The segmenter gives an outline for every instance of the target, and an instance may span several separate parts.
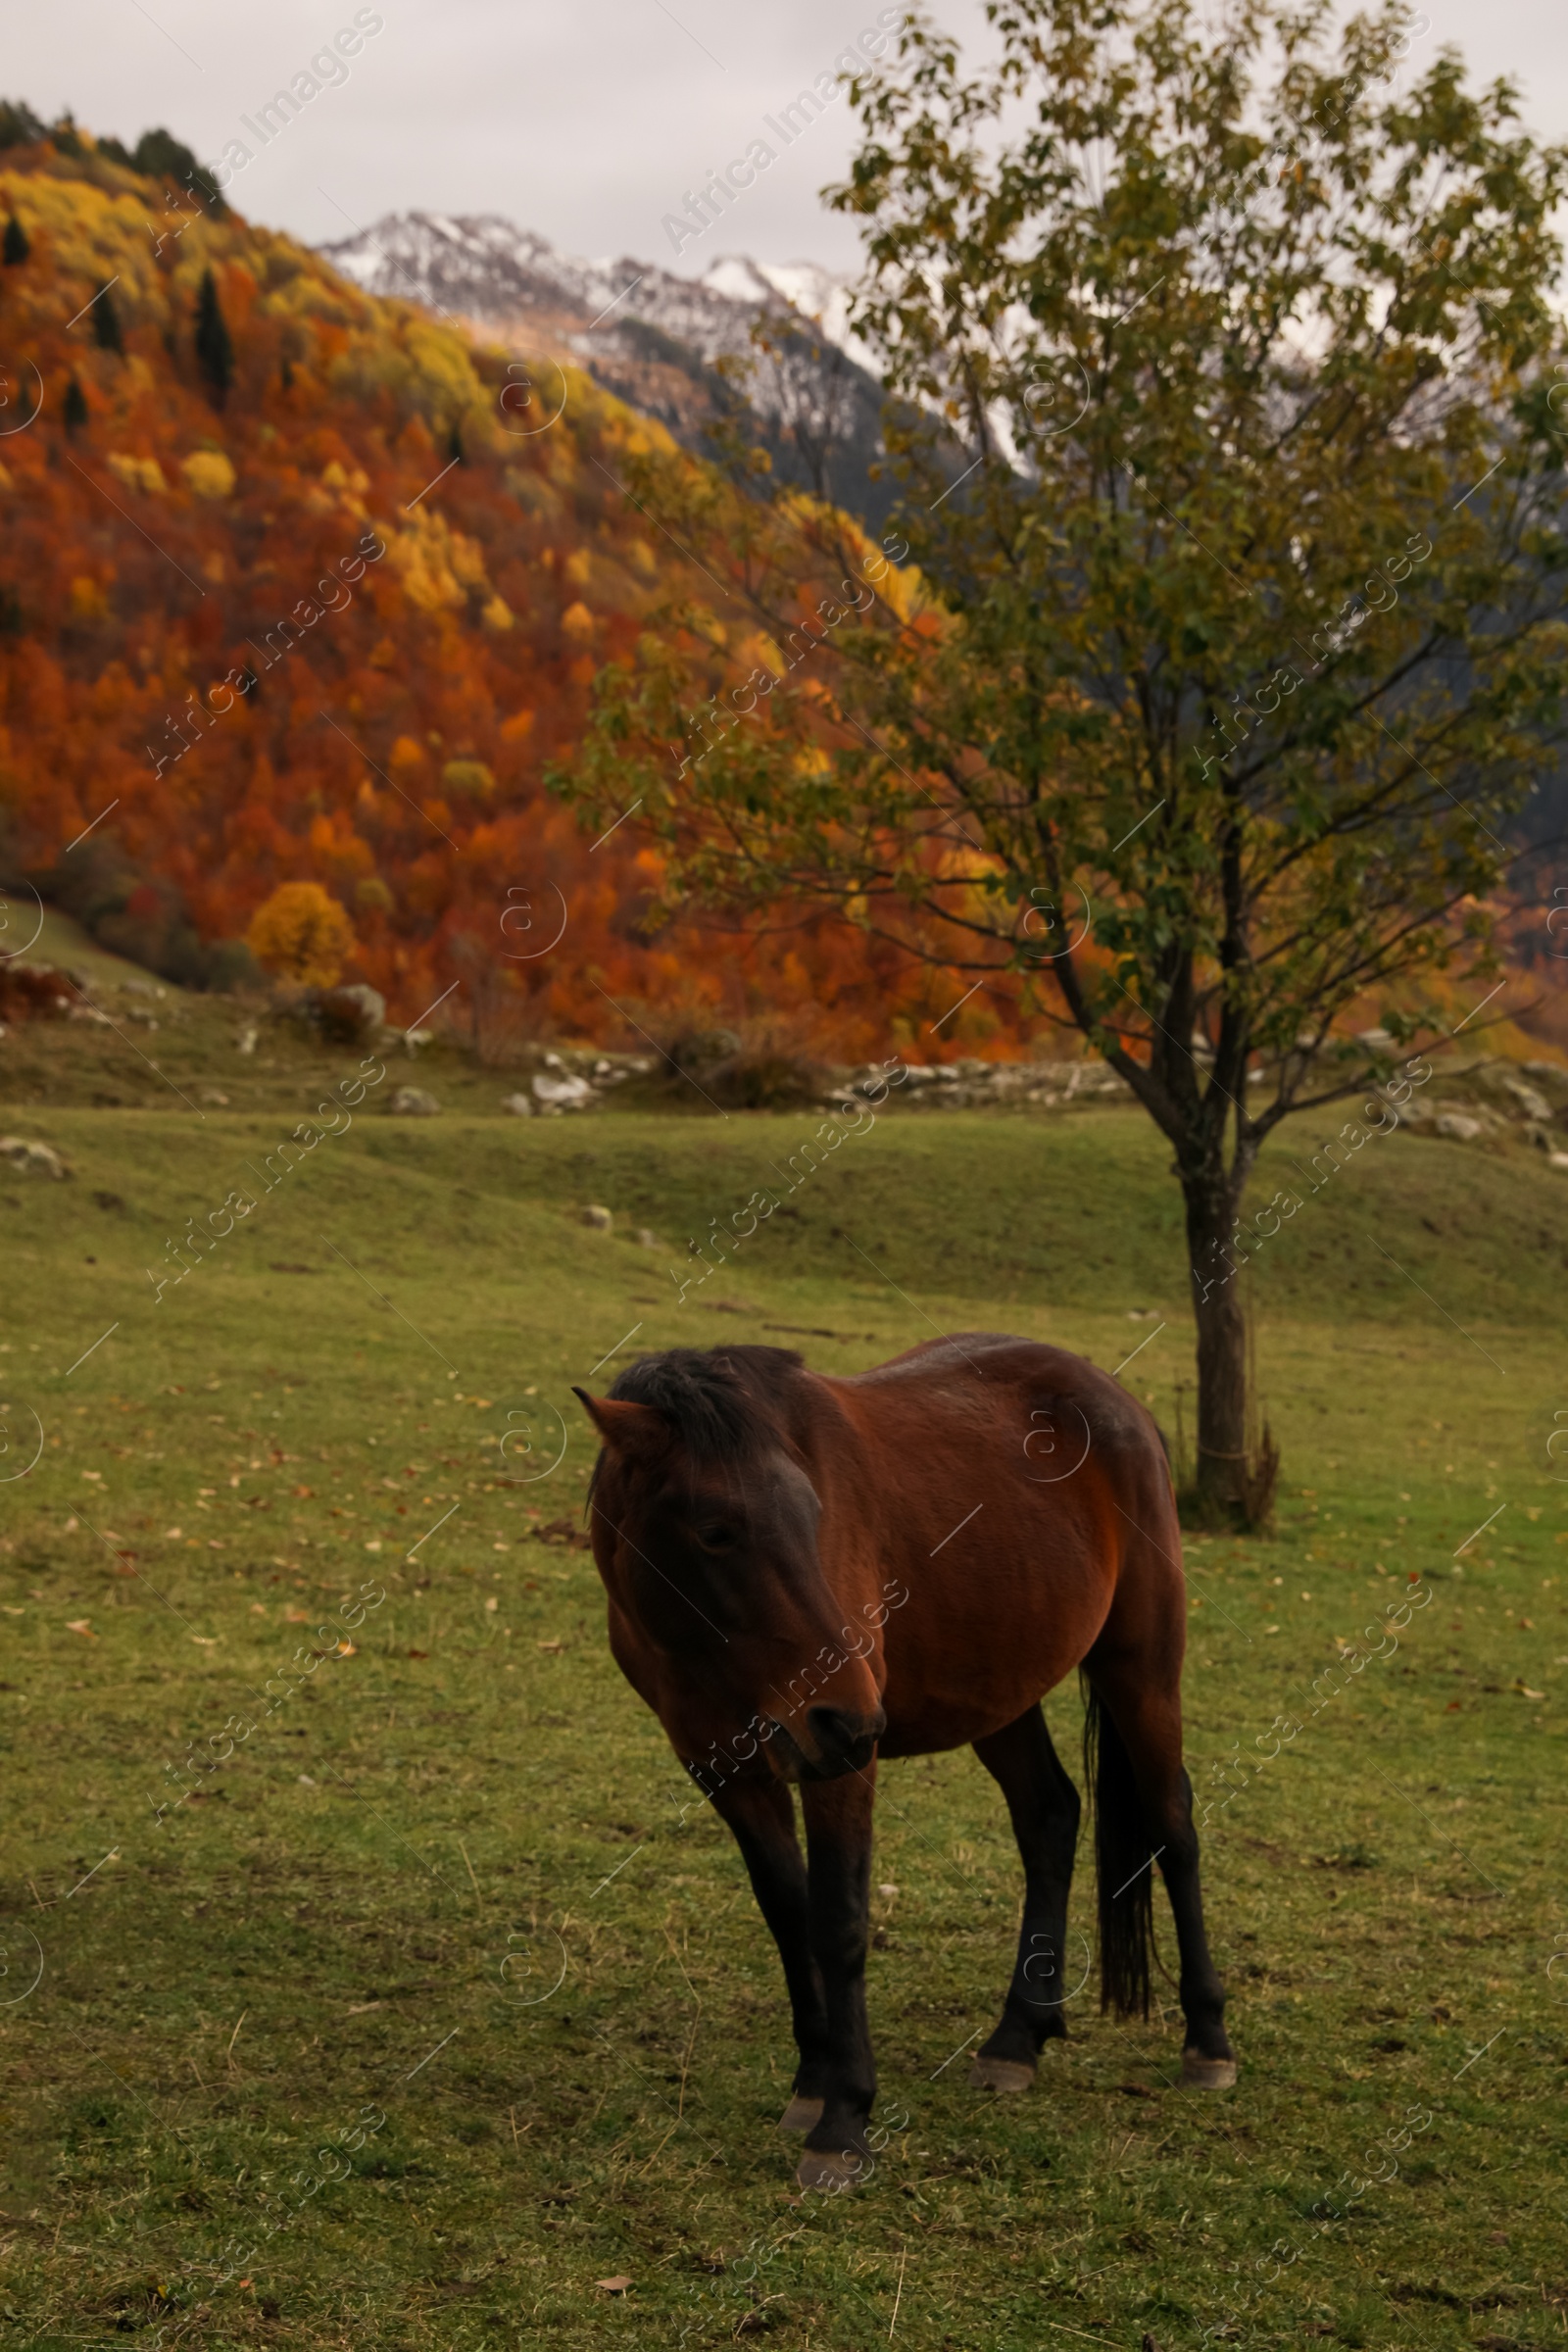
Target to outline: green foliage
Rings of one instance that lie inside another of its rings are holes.
[[[98,347],[122,356],[124,348],[122,326],[112,291],[107,288],[98,296],[91,309],[94,338]]]
[[[1337,61],[1320,55],[1321,19],[1250,3],[1216,46],[1184,0],[1025,0],[991,10],[1005,42],[996,68],[967,80],[946,36],[912,24],[900,73],[863,95],[867,139],[839,204],[865,220],[870,275],[857,318],[898,394],[944,412],[975,458],[966,489],[947,499],[935,433],[899,433],[912,553],[952,617],[935,635],[871,625],[835,641],[834,717],[870,719],[896,760],[838,734],[831,766],[803,794],[792,734],[739,725],[685,785],[682,808],[724,827],[760,893],[793,880],[846,902],[917,898],[985,968],[1053,974],[1075,1020],[1125,1074],[1180,1152],[1211,1149],[1257,1052],[1279,1057],[1279,1086],[1238,1131],[1250,1150],[1301,1094],[1300,1033],[1321,1037],[1357,995],[1476,942],[1480,919],[1452,919],[1498,872],[1498,826],[1559,737],[1565,593],[1561,447],[1544,398],[1559,340],[1548,300],[1564,157],[1515,132],[1505,93],[1470,98],[1446,57],[1405,93],[1393,85],[1408,41],[1397,10],[1348,29]],[[694,684],[694,663],[602,683],[600,746],[617,763]],[[1218,1056],[1207,1082],[1188,1055],[1195,1027]],[[738,542],[733,515],[706,521]]]
[[[145,175],[170,179],[195,196],[216,219],[225,218],[229,210],[223,197],[206,177],[192,150],[165,128],[157,127],[143,131],[132,157],[133,168]]]
[[[48,135],[46,127],[24,101],[0,101],[0,149],[36,144]]]
[[[223,403],[233,375],[233,345],[221,309],[214,273],[210,268],[204,271],[199,290],[195,333],[195,353],[218,406]]]
[[[133,150],[112,135],[97,139],[97,153],[141,175],[169,179],[197,198],[216,220],[228,216],[226,201],[205,176],[192,150],[161,126],[144,131]]]
[[[29,258],[31,247],[25,231],[18,217],[13,215],[8,218],[0,250],[0,260],[7,267],[19,266]]]
[[[74,433],[88,422],[88,409],[84,394],[77,378],[74,373],[69,380],[64,398],[63,411],[64,421],[68,432]]]

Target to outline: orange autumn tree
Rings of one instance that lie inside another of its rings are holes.
[[[281,884],[256,912],[249,929],[248,944],[263,967],[303,986],[330,987],[336,982],[355,944],[354,930],[345,909],[320,885],[306,880]]]

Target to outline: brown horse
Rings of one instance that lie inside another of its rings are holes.
[[[1086,1765],[1095,1792],[1102,2007],[1148,2015],[1153,1867],[1164,1876],[1179,1943],[1185,2082],[1219,2089],[1237,2077],[1220,1984],[1204,1938],[1191,1786],[1182,1764],[1180,1691],[1186,1622],[1179,1530],[1164,1446],[1152,1418],[1110,1378],[1079,1356],[1013,1337],[963,1334],[928,1343],[857,1377],[817,1376],[793,1351],[761,1347],[671,1350],[634,1362],[602,1399],[577,1392],[603,1438],[589,1503],[613,1655],[735,1837],[784,1966],[800,2061],[783,2126],[808,2133],[798,2178],[808,2186],[846,2185],[863,2166],[875,2079],[864,1993],[875,1762],[970,1743],[1005,1795],[1026,1877],[1018,1958],[1001,2021],[974,2060],[970,2082],[1003,2092],[1028,2088],[1044,2042],[1062,2034],[1066,1909],[1081,1807],[1050,1740],[1039,1702],[1076,1664],[1087,1679]],[[800,1786],[808,1860],[798,1844],[790,1784]]]

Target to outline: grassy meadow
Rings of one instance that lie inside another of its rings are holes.
[[[226,1200],[356,1055],[271,1046],[238,1062],[231,1010],[170,1003],[159,1031],[39,1031],[7,1043],[5,1127],[61,1152],[69,1182],[0,1168],[7,1274],[0,1323],[0,1700],[6,1796],[0,1881],[0,2345],[710,2346],[757,2334],[804,2352],[1146,2345],[1556,2346],[1568,2331],[1563,2062],[1568,2052],[1568,1907],[1562,1893],[1568,1473],[1561,1308],[1568,1252],[1568,1178],[1534,1155],[1394,1135],[1373,1142],[1265,1249],[1254,1275],[1259,1375],[1285,1464],[1272,1538],[1190,1538],[1189,1769],[1207,1806],[1205,1886],[1243,2075],[1221,2097],[1175,2088],[1181,2025],[1171,1988],[1147,2028],[1101,2019],[1090,1975],[1030,2096],[1006,2103],[964,2086],[968,2047],[995,2024],[1009,1969],[1021,1879],[1000,1798],[968,1751],[882,1768],[870,1999],[889,2134],[872,2177],[849,2198],[801,2198],[777,2120],[794,2061],[776,1962],[726,1832],[690,1798],[655,1724],[609,1660],[593,1561],[574,1542],[592,1455],[570,1390],[645,1347],[775,1338],[826,1372],[859,1369],[940,1329],[1005,1328],[1082,1349],[1151,1400],[1170,1430],[1192,1359],[1177,1196],[1156,1137],[1135,1110],[890,1113],[852,1140],[682,1305],[670,1271],[813,1130],[812,1113],[507,1119],[508,1079],[449,1056],[389,1077],[179,1283],[167,1246]],[[1348,1673],[1346,1649],[1412,1589],[1430,1596],[1384,1654]],[[397,1078],[432,1085],[447,1108],[428,1122],[382,1115]],[[1076,1764],[1080,1702],[1071,1684],[1048,1701],[1063,1759]],[[1314,1140],[1304,1122],[1273,1154],[1272,1190]],[[1093,1924],[1086,1850],[1072,1916]]]

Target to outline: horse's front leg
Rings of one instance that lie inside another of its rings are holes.
[[[781,2129],[808,2132],[819,2119],[829,2076],[829,2038],[823,1981],[812,1952],[807,1868],[797,1835],[790,1788],[763,1771],[728,1780],[711,1800],[737,1841],[760,1909],[779,1950],[790,1999],[799,2059],[792,2095],[781,2121]]]
[[[802,1783],[802,1796],[808,1840],[810,1942],[826,1998],[827,2063],[822,2115],[808,2134],[797,2177],[804,2187],[849,2187],[871,2162],[865,2135],[877,2082],[865,2005],[865,1984],[875,1760],[867,1767],[832,1781]]]

